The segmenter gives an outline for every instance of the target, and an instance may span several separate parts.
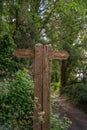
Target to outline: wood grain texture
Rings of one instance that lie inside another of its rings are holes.
[[[34,51],[33,50],[23,49],[17,49],[14,54],[16,57],[23,58],[34,58]]]
[[[43,125],[42,130],[50,130],[50,78],[51,80],[50,75],[50,61],[51,47],[47,45],[45,46],[44,47],[43,63],[43,110],[45,113],[44,117],[44,121]]]
[[[69,53],[66,51],[52,51],[50,58],[52,59],[56,59],[65,60],[69,57]]]
[[[42,82],[43,78],[42,80],[42,75],[43,67],[42,69],[43,61],[43,45],[39,44],[38,43],[35,47],[35,79],[34,94],[35,101],[34,112],[34,119],[33,126],[33,130],[42,130],[42,128],[41,124],[38,119],[40,115],[39,114],[42,110],[42,103],[43,101],[42,102],[43,96],[42,98],[43,94],[42,96],[43,91],[42,93],[43,89],[42,91],[43,87]]]
[[[35,74],[34,73],[35,77],[34,94],[35,103],[34,106],[34,117],[33,126],[33,130],[50,130],[50,81],[51,77],[50,72],[50,68],[51,60],[54,59],[66,60],[69,56],[68,52],[64,51],[55,51],[51,50],[51,46],[47,45],[43,46],[42,44],[36,44],[35,47],[35,51],[26,49],[17,49],[14,54],[16,57],[25,58],[35,58],[34,70]],[[43,115],[44,119],[44,123],[40,123],[39,120],[40,114],[43,110],[45,113],[45,115]]]

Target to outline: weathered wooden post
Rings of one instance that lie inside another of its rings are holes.
[[[33,130],[50,130],[50,68],[51,60],[54,59],[59,59],[66,60],[69,56],[69,54],[65,51],[54,51],[50,48],[52,47],[48,45],[43,46],[42,44],[36,44],[35,49],[35,51],[23,49],[19,49],[15,51],[15,55],[18,57],[25,58],[34,58],[35,60],[35,77],[34,94],[35,101],[34,110],[34,117]],[[39,122],[39,118],[42,111],[46,112],[45,113],[43,116],[44,123]]]
[[[43,91],[42,89],[43,93],[42,91],[43,95],[43,105],[42,109],[43,108],[42,110],[45,112],[44,119],[44,123],[42,125],[42,129],[40,130],[50,130],[50,78],[51,80],[50,69],[51,62],[53,59],[57,59],[66,60],[69,56],[69,54],[65,51],[53,51],[50,45],[45,45],[43,51],[43,76],[42,74],[43,79],[43,83],[42,87],[43,85]]]
[[[42,126],[42,130],[50,130],[50,81],[51,77],[50,72],[50,67],[51,61],[50,57],[51,53],[51,46],[47,45],[44,46],[43,57],[43,110],[45,113],[44,118],[44,122]]]
[[[34,109],[34,118],[33,129],[36,130],[42,130],[42,126],[39,120],[40,115],[39,115],[42,110],[42,106],[43,100],[42,102],[43,98],[43,45],[41,44],[37,44],[35,47],[35,78],[34,93],[35,102]]]

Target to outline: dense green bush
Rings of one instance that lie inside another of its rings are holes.
[[[15,59],[13,55],[15,47],[15,45],[14,40],[13,40],[11,35],[9,34],[2,34],[4,35],[0,35],[0,75],[5,74],[6,75],[14,71],[16,66],[17,66],[17,61],[16,63]]]
[[[18,71],[15,75],[12,81],[9,81],[5,80],[3,84],[2,82],[0,85],[0,121],[2,128],[2,129],[7,130],[13,130],[11,129],[20,130],[18,129],[25,130],[32,130],[33,124],[32,116],[33,114],[33,106],[34,102],[33,104],[34,98],[34,91],[33,86],[34,88],[33,80],[31,78],[26,72]]]
[[[66,95],[68,95],[69,99],[77,103],[78,104],[86,104],[87,102],[87,84],[81,83],[76,84],[74,85],[75,84],[68,86],[70,87],[67,87],[66,91]]]
[[[4,80],[4,82],[0,83],[0,130],[33,130],[33,117],[34,99],[34,84],[32,79],[29,74],[28,74],[24,71],[18,71],[13,77],[13,79],[9,80]],[[51,100],[52,105],[51,106],[51,130],[67,130],[67,129],[70,125],[70,121],[65,117],[61,120],[59,116],[59,114],[55,115],[52,108],[55,107],[56,109],[56,107],[53,100]]]

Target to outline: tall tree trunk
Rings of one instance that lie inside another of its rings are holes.
[[[66,85],[67,81],[67,77],[66,73],[67,67],[66,61],[62,61],[61,66],[61,86],[63,89]]]

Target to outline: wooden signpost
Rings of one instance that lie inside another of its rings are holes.
[[[34,115],[33,130],[50,130],[50,76],[51,78],[50,73],[50,69],[51,61],[54,59],[59,59],[66,60],[69,56],[69,54],[65,51],[53,51],[50,45],[46,45],[44,46],[41,44],[36,44],[35,49],[35,51],[23,49],[19,49],[15,51],[15,55],[16,57],[27,58],[34,58],[35,60],[35,67],[34,65],[35,71],[34,69],[35,73],[35,77],[34,94],[35,102],[34,111]],[[40,122],[42,118],[40,117],[43,117],[43,122]]]

